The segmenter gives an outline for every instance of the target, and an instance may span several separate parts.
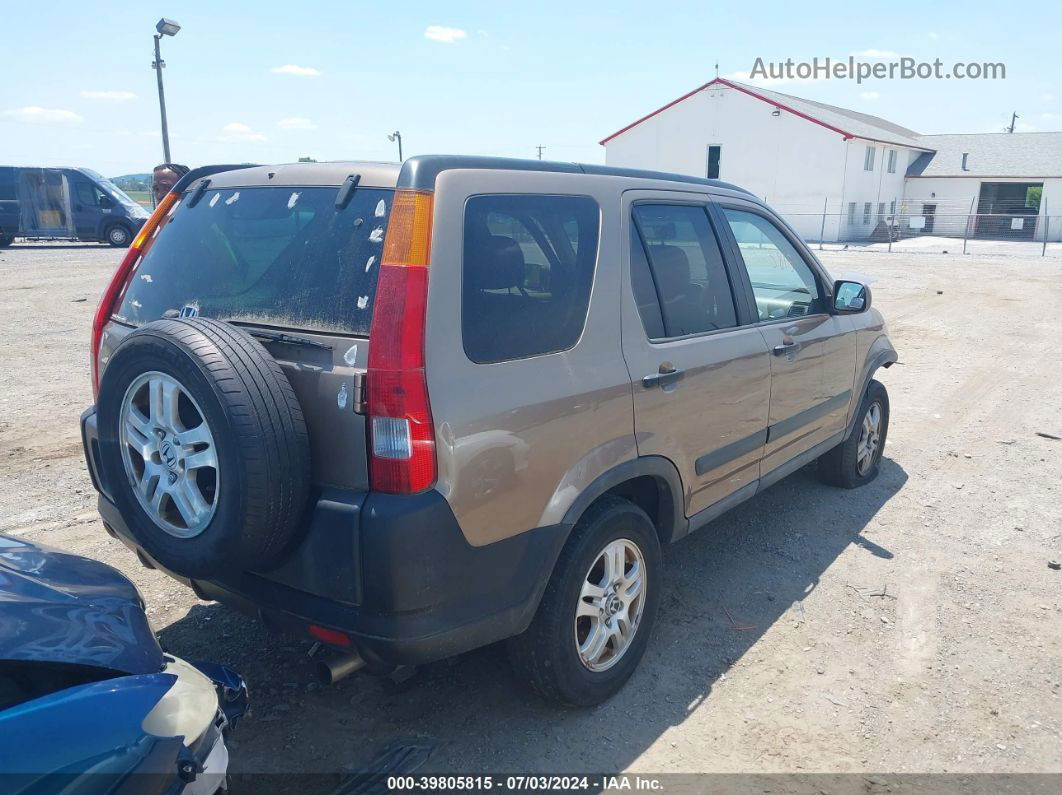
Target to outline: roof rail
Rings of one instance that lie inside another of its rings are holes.
[[[398,187],[423,190],[434,190],[436,178],[444,171],[456,169],[489,169],[582,174],[647,179],[708,186],[734,191],[753,196],[751,192],[743,188],[723,181],[670,173],[599,165],[484,156],[450,155],[418,155],[404,160],[398,180]]]

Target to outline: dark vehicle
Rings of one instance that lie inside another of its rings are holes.
[[[470,157],[418,156],[397,164],[355,162],[278,165],[188,175],[164,199],[115,274],[92,323],[92,363],[96,403],[82,416],[82,433],[104,526],[151,565],[189,584],[201,598],[226,603],[344,651],[330,674],[420,664],[509,638],[513,665],[545,696],[572,704],[599,703],[623,686],[646,649],[666,577],[659,548],[706,526],[724,512],[812,461],[830,484],[853,488],[877,476],[889,421],[888,394],[873,374],[897,358],[866,284],[833,279],[789,226],[751,193],[715,180],[589,165]]]
[[[16,238],[100,242],[119,247],[128,247],[150,214],[111,182],[92,170],[84,168],[40,168],[0,166],[0,246],[8,245]]]
[[[150,791],[161,793],[212,793],[225,785],[228,757],[225,738],[246,710],[247,691],[239,675],[221,665],[183,660],[164,653],[150,629],[137,588],[118,571],[100,562],[0,535],[0,744],[0,779],[4,793],[73,792],[77,793]],[[151,786],[139,787],[150,775]]]

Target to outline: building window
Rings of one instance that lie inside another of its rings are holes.
[[[720,175],[721,145],[709,145],[707,159],[707,178],[712,179],[718,179]]]
[[[887,173],[896,173],[897,150],[890,150],[888,155]]]
[[[881,201],[878,205],[878,218],[877,216],[878,223],[884,222],[885,207],[885,203]]]
[[[873,171],[874,167],[876,148],[872,146],[868,146],[866,149],[864,164],[864,171]]]
[[[893,200],[890,203],[890,214],[891,216],[895,216],[896,212],[896,202],[897,201]]]
[[[848,207],[848,224],[853,226],[856,222],[856,217],[857,207],[856,202],[849,202]]]
[[[872,202],[865,202],[863,212],[863,224],[865,225],[870,224],[871,220],[872,210]]]

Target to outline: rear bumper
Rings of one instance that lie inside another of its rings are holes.
[[[218,601],[255,616],[272,629],[307,635],[310,624],[341,632],[349,638],[349,644],[330,644],[362,655],[373,667],[386,668],[444,658],[518,634],[529,625],[570,527],[564,524],[540,527],[490,545],[475,547],[467,542],[447,501],[435,490],[409,497],[319,489],[300,542],[280,567],[266,572],[235,572],[218,579],[195,580],[166,572],[190,586],[202,599]],[[165,570],[140,547],[112,499],[109,474],[101,471],[95,409],[90,407],[81,417],[82,435],[91,479],[99,494],[98,507],[106,530],[135,551],[145,565]]]

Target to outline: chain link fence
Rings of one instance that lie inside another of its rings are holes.
[[[810,246],[826,250],[864,250],[885,252],[971,254],[1054,257],[1062,259],[1062,215],[1049,215],[1038,202],[1031,206],[1021,202],[994,202],[987,207],[974,201],[941,200],[930,197],[893,200],[886,202],[824,201],[817,206],[807,203],[769,202],[794,228]]]

